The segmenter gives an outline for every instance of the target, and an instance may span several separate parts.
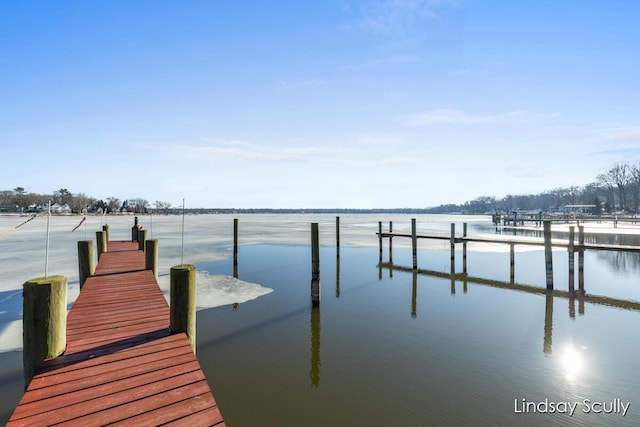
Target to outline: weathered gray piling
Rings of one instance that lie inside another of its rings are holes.
[[[383,250],[382,231],[382,221],[379,221],[378,223],[378,227],[379,247],[379,263],[383,262],[382,261],[383,255]]]
[[[311,254],[312,268],[311,291],[311,296],[312,306],[315,307],[319,306],[321,297],[320,280],[320,259],[319,236],[319,230],[318,223],[311,223]]]
[[[510,283],[514,284],[515,280],[515,247],[514,243],[510,243]]]
[[[578,255],[578,273],[579,291],[583,294],[585,293],[584,284],[584,245],[585,241],[584,230],[584,226],[580,225],[578,228],[578,242],[579,246]],[[578,301],[583,301],[583,298]]]
[[[182,264],[170,268],[170,332],[173,334],[185,332],[195,355],[196,352],[196,303],[195,299],[196,289],[196,283],[195,266],[190,264]]]
[[[552,256],[551,233],[551,220],[544,220],[543,225],[544,229],[543,230],[544,237],[545,259],[546,283],[547,290],[553,290],[553,273]]]
[[[450,264],[451,274],[455,274],[455,223],[451,223],[450,242]]]
[[[412,253],[413,269],[416,270],[417,268],[417,238],[416,223],[416,219],[412,217],[411,221],[412,243]]]
[[[336,215],[336,257],[339,258],[340,256],[340,217]]]
[[[571,295],[574,291],[574,283],[575,285],[574,270],[575,266],[574,257],[575,250],[574,248],[575,230],[575,226],[570,226],[569,229],[568,259],[568,289]]]
[[[145,253],[145,270],[152,270],[157,280],[158,276],[158,239],[152,239],[146,240]]]
[[[233,224],[233,265],[236,266],[238,265],[238,219],[234,217]],[[237,276],[237,274],[233,276]]]
[[[78,255],[79,277],[79,284],[81,290],[87,277],[89,277],[95,274],[95,256],[94,252],[93,241],[89,240],[83,241],[77,241]]]
[[[105,232],[103,231],[97,231],[96,233],[97,255],[98,261],[103,253],[107,252],[107,241],[105,237]]]
[[[147,230],[145,229],[139,229],[138,234],[138,249],[144,251],[145,251],[145,245],[147,234]]]
[[[391,234],[393,231],[393,222],[391,221],[389,221],[389,234],[390,232],[389,241],[389,262],[390,264],[393,262],[392,253],[392,241],[393,237]],[[391,275],[391,271],[390,269],[390,273]]]
[[[49,276],[29,280],[23,284],[23,358],[25,390],[45,359],[59,356],[64,352],[66,345],[66,330],[67,278],[63,276]]]
[[[467,274],[467,242],[463,240],[463,274]],[[463,223],[463,238],[467,237],[467,222]]]

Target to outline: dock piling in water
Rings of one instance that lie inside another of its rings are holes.
[[[450,260],[451,274],[455,274],[455,223],[451,223],[450,245]]]
[[[417,240],[416,223],[416,219],[412,217],[411,221],[412,243],[412,251],[413,269],[416,270],[417,268]]]
[[[544,237],[545,259],[546,283],[547,290],[553,290],[553,274],[552,255],[551,232],[551,220],[544,220],[543,225],[544,229],[543,230]]]
[[[316,307],[320,305],[321,294],[320,283],[320,265],[319,230],[318,223],[311,223],[311,248],[312,268],[311,291],[312,306]]]
[[[238,219],[234,217],[233,222],[233,258],[234,272],[237,268],[238,262]],[[237,274],[235,274],[234,277],[237,277]]]
[[[106,238],[105,233],[104,231],[97,231],[96,233],[97,255],[98,260],[99,260],[102,254],[106,252],[107,252],[107,242]]]

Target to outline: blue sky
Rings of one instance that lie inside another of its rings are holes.
[[[524,194],[591,182],[617,161],[640,161],[640,3],[628,1],[519,1],[399,0],[236,1],[6,1],[0,2],[0,190],[24,186],[29,192],[50,193],[62,187],[98,198],[145,198],[196,207],[422,207],[461,202],[485,195]]]

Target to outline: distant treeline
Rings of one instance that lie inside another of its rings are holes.
[[[640,162],[617,162],[607,172],[597,176],[595,181],[584,186],[574,186],[546,191],[538,194],[522,195],[508,195],[499,199],[493,196],[482,196],[460,204],[445,204],[435,207],[413,208],[383,208],[367,209],[345,208],[313,208],[309,209],[285,208],[280,209],[268,208],[206,208],[186,209],[186,212],[194,214],[217,213],[223,214],[236,213],[256,214],[273,213],[318,213],[355,214],[378,213],[401,214],[444,213],[487,214],[496,212],[527,211],[539,211],[550,212],[566,210],[580,210],[593,214],[621,212],[638,213],[640,208]],[[51,201],[60,205],[67,205],[73,212],[144,213],[176,214],[182,212],[181,207],[172,207],[171,203],[161,201],[149,202],[142,198],[120,200],[114,196],[104,200],[96,199],[81,193],[74,194],[65,188],[54,191],[51,195],[27,193],[22,186],[15,189],[0,191],[0,212],[23,212],[40,210]]]

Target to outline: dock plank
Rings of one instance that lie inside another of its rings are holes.
[[[12,427],[27,425],[51,425],[88,426],[115,423],[121,425],[154,425],[170,423],[174,425],[225,425],[221,413],[185,334],[169,335],[169,308],[152,272],[144,269],[144,255],[136,243],[109,241],[108,252],[101,254],[95,275],[87,279],[67,318],[67,346],[63,356],[45,361],[32,380],[7,425]]]

